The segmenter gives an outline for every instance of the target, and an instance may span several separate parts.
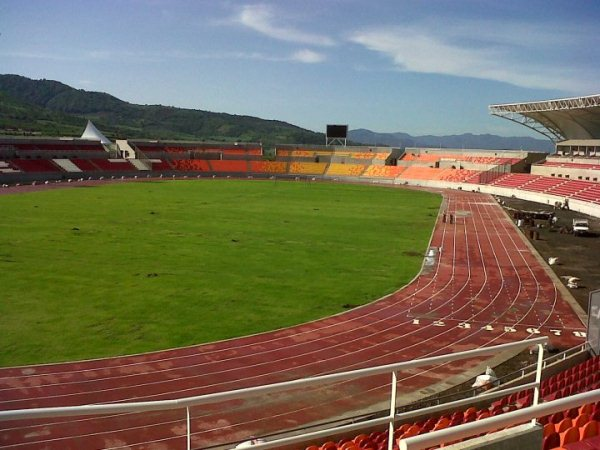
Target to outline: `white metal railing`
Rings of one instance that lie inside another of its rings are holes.
[[[600,400],[600,389],[591,391],[556,400],[491,417],[468,423],[404,439],[399,442],[400,450],[416,450],[425,449],[445,442],[457,440],[515,425],[544,416],[569,409]]]
[[[240,399],[298,388],[304,388],[324,383],[342,381],[376,375],[392,374],[389,415],[383,417],[308,433],[273,440],[253,446],[256,450],[279,447],[321,438],[335,433],[346,432],[387,424],[389,431],[389,450],[392,450],[395,421],[415,412],[396,415],[397,372],[408,369],[439,364],[484,356],[501,352],[519,350],[533,346],[538,346],[537,382],[488,394],[477,398],[495,398],[530,387],[534,387],[534,404],[537,403],[542,366],[544,344],[548,342],[547,336],[532,339],[487,347],[461,352],[339,373],[312,377],[268,385],[246,388],[237,390],[171,400],[90,405],[40,408],[0,411],[0,421],[44,418],[66,416],[75,416],[122,413],[136,413],[140,412],[186,408],[187,449],[191,449],[190,418],[189,407],[216,403],[228,400]],[[425,408],[422,412],[434,412],[435,408],[459,406],[473,399],[467,399],[430,408]]]

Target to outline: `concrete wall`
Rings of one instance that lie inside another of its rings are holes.
[[[543,428],[540,424],[533,425],[529,423],[500,431],[456,444],[443,447],[449,450],[512,450],[516,449],[521,450],[539,450],[542,448],[543,434]]]

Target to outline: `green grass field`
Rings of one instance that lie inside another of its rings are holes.
[[[361,185],[267,181],[205,180],[195,181],[118,183],[99,186],[51,190],[0,197],[0,366],[82,359],[135,353],[212,341],[288,326],[337,313],[350,305],[363,305],[406,284],[418,272],[440,204],[440,196],[423,192]]]

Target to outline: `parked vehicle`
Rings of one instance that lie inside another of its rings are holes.
[[[587,219],[573,219],[573,233],[576,235],[584,235],[588,233],[589,231],[589,224]]]

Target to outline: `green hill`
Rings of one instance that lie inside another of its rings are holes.
[[[322,144],[325,136],[284,122],[253,117],[158,105],[139,105],[126,102],[106,93],[84,91],[53,80],[34,80],[18,75],[0,75],[0,134],[40,134],[53,136],[66,135],[78,135],[83,131],[87,119],[92,120],[108,138],[185,139],[191,140],[261,142],[267,146],[278,143]]]

